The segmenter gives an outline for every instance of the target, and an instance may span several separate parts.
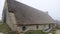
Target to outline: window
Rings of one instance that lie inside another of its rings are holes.
[[[27,29],[26,28],[24,25],[22,28],[23,31]]]

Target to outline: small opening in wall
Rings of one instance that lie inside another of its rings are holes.
[[[9,11],[10,13],[14,13],[14,11]]]
[[[22,27],[23,31],[26,30],[26,27],[24,26]]]
[[[49,24],[49,29],[51,26],[51,24]]]
[[[38,29],[38,24],[36,28]]]

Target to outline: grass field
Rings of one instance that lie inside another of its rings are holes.
[[[11,31],[11,30],[6,23],[2,23],[4,24],[0,24],[0,32],[4,33],[5,34],[18,34],[18,33]]]
[[[24,34],[48,34],[40,30],[32,30],[34,31],[29,31]]]

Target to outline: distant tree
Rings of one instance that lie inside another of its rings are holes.
[[[3,24],[2,20],[0,18],[0,25]]]

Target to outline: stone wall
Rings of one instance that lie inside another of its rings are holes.
[[[38,27],[37,29],[37,25],[33,25],[29,26],[24,26],[26,27],[24,31],[23,30],[23,26],[21,26],[17,27],[17,31],[20,32],[25,32],[31,30],[42,30],[50,28],[49,27],[49,25],[38,25]]]
[[[17,26],[17,30],[19,33],[22,32],[22,26],[18,27]]]
[[[13,13],[9,13],[8,11],[7,17],[7,21],[6,22],[10,28],[14,31],[15,31],[17,26],[16,23],[15,17]]]

